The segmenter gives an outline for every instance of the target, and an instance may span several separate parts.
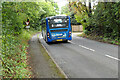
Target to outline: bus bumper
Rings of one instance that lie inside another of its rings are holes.
[[[72,36],[71,36],[67,38],[61,38],[53,39],[47,38],[47,42],[52,42],[61,41],[72,40]]]

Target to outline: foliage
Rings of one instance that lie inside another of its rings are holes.
[[[61,7],[61,14],[70,15],[69,6],[67,3],[66,5]]]
[[[88,8],[85,4],[81,4],[83,3],[79,1],[73,1],[69,3],[70,9],[70,10],[74,15],[75,18],[77,22],[82,24],[83,26],[83,30],[85,30],[85,28],[87,24],[86,24],[88,16],[89,18],[89,13],[90,13]]]
[[[27,57],[27,51],[28,45],[27,43],[30,38],[31,35],[35,32],[37,32],[33,30],[39,30],[40,28],[40,20],[43,18],[57,14],[57,13],[54,8],[54,5],[50,2],[49,1],[47,2],[44,1],[40,2],[3,2],[2,5],[2,53],[1,51],[2,55],[2,74],[4,78],[29,78],[31,73],[30,72],[29,68],[28,70]],[[28,18],[30,21],[30,25],[31,29],[29,31],[25,29],[26,24],[25,23],[27,20]],[[55,7],[57,7],[57,5],[55,4],[56,5]]]
[[[27,50],[28,46],[27,43],[31,36],[31,34],[34,34],[32,33],[36,31],[29,31],[23,30],[23,32],[18,36],[7,35],[2,37],[2,67],[3,69],[2,74],[4,78],[29,78],[31,74],[31,71],[30,73],[29,68],[27,62]]]
[[[43,12],[40,12],[40,17],[41,19],[49,16],[54,16],[58,13],[54,10],[57,8],[53,8],[55,7],[51,5],[54,5],[50,2],[45,3],[47,2],[39,2],[39,4],[42,8]]]
[[[8,29],[10,29],[14,30],[12,31],[16,33],[13,34],[19,34],[25,26],[25,22],[27,21],[28,18],[30,21],[30,26],[34,28],[35,29],[40,29],[40,23],[39,23],[41,19],[49,16],[53,16],[57,14],[57,12],[55,10],[53,5],[49,2],[45,3],[47,2],[37,2],[39,3],[35,2],[4,2],[2,6],[3,10],[2,8],[2,19],[4,22],[2,23],[7,24],[11,24],[12,26],[12,27]],[[56,7],[58,6],[55,3]],[[24,26],[23,24],[24,22]]]
[[[117,43],[119,42],[112,39],[106,38],[105,38],[102,36],[95,34],[87,34],[83,33],[79,35],[76,35],[82,37],[87,38],[93,40],[100,41],[101,42],[108,43],[112,44],[119,45],[120,43]]]
[[[112,39],[116,41],[120,40],[120,32],[119,34],[120,28],[119,29],[120,21],[120,2],[109,2],[107,3],[98,3],[98,6],[97,4],[95,11],[94,9],[94,14],[90,17],[87,23],[88,23],[87,28],[86,26],[87,33],[91,34],[95,33],[95,34],[103,36],[105,38]]]
[[[73,12],[70,12],[69,5],[67,4],[61,8],[61,14],[63,14],[67,15],[71,17],[71,24],[74,25],[80,24],[81,23],[77,22]]]
[[[120,28],[119,29],[120,21],[120,2],[99,2],[98,5],[94,6],[94,9],[93,9],[91,14],[91,9],[84,4],[78,1],[73,1],[69,3],[69,5],[71,8],[71,12],[74,12],[76,20],[78,21],[76,22],[80,22],[83,26],[84,33],[87,35],[98,36],[102,36],[104,40],[115,40],[113,41],[111,42],[119,42],[120,44],[120,32],[119,34]]]

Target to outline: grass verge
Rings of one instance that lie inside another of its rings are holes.
[[[65,76],[58,68],[51,58],[48,54],[46,50],[42,45],[40,41],[39,40],[41,53],[43,54],[43,55],[47,60],[50,64],[51,68],[55,71],[54,72],[58,74],[58,77],[59,75],[61,79],[62,78],[65,80]],[[39,36],[39,35],[38,34],[38,36]]]
[[[78,35],[77,36],[89,39],[94,40],[101,42],[108,43],[116,45],[120,45],[120,41],[116,40],[108,39],[110,38],[105,38],[102,36],[95,35],[89,34],[91,35],[85,35],[87,34],[83,33]]]
[[[28,62],[27,53],[28,55],[27,50],[27,49],[29,45],[28,46],[28,42],[32,35],[38,31],[29,30],[31,31],[23,30],[21,34],[16,36],[10,35],[9,34],[5,36],[2,37],[2,58],[1,56],[2,60],[2,74],[3,78],[30,78],[32,73],[31,72],[28,65],[27,60]]]
[[[1,58],[1,47],[0,48],[0,80],[2,77],[2,73],[1,68],[2,70]],[[2,35],[0,35],[0,46],[3,46],[2,45]]]

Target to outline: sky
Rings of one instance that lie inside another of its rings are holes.
[[[68,2],[67,0],[55,0],[53,1],[57,2],[58,6],[60,10],[59,13],[61,12],[61,7],[66,5]]]
[[[58,6],[60,10],[59,13],[61,12],[61,7],[66,5],[68,2],[67,0],[55,0],[53,1],[57,2]],[[87,3],[87,5],[88,5],[88,4]]]
[[[61,7],[66,5],[68,2],[69,4],[68,0],[55,0],[53,1],[57,2],[58,6],[60,10],[59,12],[60,14],[61,8]],[[86,0],[86,4],[88,7],[89,1],[89,0]],[[91,2],[91,5],[93,9],[93,5],[97,5],[92,3],[94,2]]]
[[[57,1],[57,3],[60,9],[62,6],[66,6],[64,5],[68,3],[68,1],[66,0],[54,0],[56,3]]]

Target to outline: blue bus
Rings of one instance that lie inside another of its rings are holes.
[[[72,40],[72,30],[71,26],[70,17],[68,16],[51,16],[53,17],[48,17],[44,19],[41,20],[41,24],[42,28],[41,26],[42,31],[42,35],[44,40],[48,43],[49,42],[63,41],[67,42],[68,40]]]

